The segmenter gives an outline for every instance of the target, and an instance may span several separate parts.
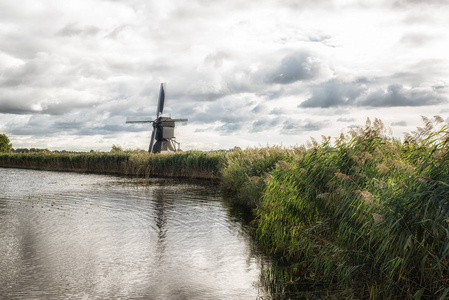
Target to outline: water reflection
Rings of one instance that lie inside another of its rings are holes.
[[[237,212],[232,214],[215,187],[211,185],[194,184],[169,180],[153,180],[150,185],[139,184],[139,180],[102,176],[65,173],[55,173],[0,168],[0,299],[7,299],[252,299],[268,297],[261,292],[259,277],[262,266],[269,262],[259,254],[251,241],[245,224],[241,222]]]

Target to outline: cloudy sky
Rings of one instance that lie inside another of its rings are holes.
[[[24,0],[18,1],[0,0],[0,132],[9,136],[15,148],[34,147],[55,150],[110,150],[113,144],[128,148],[147,149],[151,132],[149,124],[125,124],[126,117],[155,118],[160,82],[167,82],[165,114],[174,118],[188,118],[190,122],[176,128],[177,139],[184,150],[197,149],[204,150],[273,145],[297,145],[322,135],[334,137],[354,126],[363,126],[367,117],[378,118],[391,127],[395,136],[400,137],[422,125],[420,115],[431,117],[438,114],[446,120],[449,116],[449,0],[194,0]]]

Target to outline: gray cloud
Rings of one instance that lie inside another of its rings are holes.
[[[61,115],[66,114],[72,111],[82,109],[94,109],[99,102],[93,98],[93,96],[81,91],[55,91],[54,97],[47,94],[41,89],[25,89],[17,91],[9,89],[0,89],[0,113],[17,114],[38,114]]]
[[[366,86],[362,83],[358,82],[351,82],[349,83],[334,79],[311,87],[312,95],[310,98],[300,104],[299,107],[304,108],[310,108],[319,107],[323,108],[343,106],[349,106],[353,104],[366,90]]]
[[[270,112],[269,114],[272,115],[282,115],[287,113],[287,112],[285,108],[276,107],[278,108],[273,108]]]
[[[392,122],[390,125],[393,126],[407,126],[407,122],[403,120],[401,121]]]
[[[100,28],[99,28],[95,26],[82,26],[76,23],[70,23],[65,26],[60,30],[59,30],[57,34],[61,36],[93,36],[100,32]]]
[[[318,58],[304,52],[292,54],[287,56],[282,59],[279,65],[272,70],[267,73],[265,80],[268,83],[289,84],[297,81],[301,81],[310,80],[316,78],[320,74],[321,68],[321,63]]]
[[[300,135],[306,132],[314,131],[318,131],[328,126],[329,122],[328,120],[320,121],[312,120],[308,119],[302,120],[289,119],[285,121],[284,121],[282,126],[281,133],[285,135]]]
[[[445,6],[449,3],[445,0],[428,0],[424,1],[420,0],[397,0],[393,2],[393,7],[402,8],[413,7],[432,6]]]
[[[430,85],[435,86],[445,87],[448,85],[440,80],[443,78],[447,78],[449,74],[446,68],[441,68],[448,63],[441,59],[433,58],[435,59],[427,59],[419,60],[410,64],[401,71],[383,76],[372,78],[366,83],[376,84],[386,86],[394,83],[398,83],[410,86],[419,86],[426,82],[435,81]]]
[[[388,107],[407,106],[418,106],[435,105],[443,103],[448,100],[444,97],[440,96],[432,90],[424,90],[417,88],[404,88],[402,85],[396,84],[394,85],[390,85],[385,89],[379,89],[372,92],[364,99],[357,100],[356,106]]]
[[[309,41],[312,42],[323,42],[327,40],[331,39],[331,36],[327,34],[314,34],[309,36]]]
[[[405,106],[414,107],[441,104],[447,102],[447,97],[436,90],[432,88],[422,88],[418,87],[406,88],[399,84],[393,84],[380,88],[370,88],[370,84],[375,86],[375,83],[366,84],[359,81],[351,82],[343,82],[336,80],[332,80],[312,87],[312,96],[308,99],[300,104],[299,107],[304,108],[314,108],[343,107],[347,106],[358,107],[400,107]]]
[[[197,125],[208,128],[221,134],[230,134],[242,130],[251,125],[254,119],[260,118],[261,112],[264,108],[264,106],[249,99],[236,99],[232,97],[226,97],[225,99],[221,99],[211,102],[203,102],[200,107],[187,103],[177,106],[173,112],[174,117],[189,118],[189,124]],[[201,129],[199,131],[207,131]]]
[[[347,123],[354,122],[357,120],[354,118],[345,118],[341,117],[343,118],[339,118],[338,117],[337,122],[343,122]]]
[[[224,61],[230,58],[230,55],[224,52],[220,51],[220,52],[213,53],[208,55],[205,59],[205,63],[210,65],[214,67],[215,68],[219,68],[223,66]]]
[[[253,122],[251,128],[251,132],[263,132],[261,131],[276,129],[281,122],[282,119],[280,118],[263,118],[265,119],[260,119]]]
[[[294,9],[301,9],[306,8],[311,9],[316,8],[320,8],[324,6],[328,9],[333,9],[334,4],[334,0],[305,0],[301,1],[291,0],[285,0],[281,2],[282,4]]]
[[[427,13],[422,11],[418,11],[420,12],[408,14],[402,21],[405,25],[410,25],[433,24],[435,22],[435,18]]]
[[[64,68],[69,62],[61,57],[53,56],[44,52],[38,52],[33,59],[28,60],[23,64],[5,69],[0,75],[0,87],[13,87],[22,86],[27,87],[34,86],[45,87],[65,84],[65,78],[74,70],[71,66],[68,68]]]
[[[238,131],[242,129],[243,125],[240,123],[226,123],[222,125],[215,128],[213,130],[219,132],[224,135],[228,135]]]
[[[52,135],[81,136],[86,135],[90,136],[97,135],[105,135],[103,136],[113,135],[119,132],[141,132],[150,131],[152,127],[141,125],[130,126],[129,124],[125,124],[123,118],[106,118],[104,117],[95,121],[89,113],[78,113],[76,114],[62,116],[40,115],[31,115],[27,121],[19,123],[15,122],[7,123],[5,127],[9,133],[20,136],[26,135],[41,136]]]
[[[250,111],[257,114],[259,114],[265,112],[267,110],[267,106],[264,104],[262,103],[257,105]]]
[[[418,47],[423,46],[431,41],[436,39],[436,38],[427,34],[419,33],[410,33],[405,35],[401,38],[399,42],[407,46]]]

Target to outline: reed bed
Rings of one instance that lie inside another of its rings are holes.
[[[224,162],[224,154],[217,152],[208,153],[197,151],[190,151],[178,153],[157,155],[148,153],[144,151],[117,151],[113,152],[104,152],[82,153],[75,154],[71,153],[16,153],[0,154],[0,167],[10,167],[58,171],[68,171],[139,176],[153,176],[187,178],[216,179]]]
[[[252,208],[256,207],[265,189],[267,181],[271,175],[270,174],[278,162],[284,160],[291,161],[295,155],[300,155],[306,148],[290,148],[278,146],[268,147],[261,148],[250,148],[243,150],[239,149],[226,154],[226,163],[220,173],[221,180],[221,184],[224,190],[234,195],[234,202]]]
[[[279,162],[273,172],[257,209],[258,228],[257,233],[258,241],[289,265],[288,272],[279,272],[287,282],[314,282],[335,291],[341,297],[380,299],[403,298],[447,298],[449,290],[449,175],[448,126],[437,117],[434,122],[426,119],[426,127],[407,137],[404,143],[387,137],[383,124],[378,120],[371,126],[352,132],[350,136],[339,138],[333,148],[329,142],[313,147],[290,162]]]

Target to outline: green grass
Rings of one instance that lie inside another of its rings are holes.
[[[222,186],[237,203],[251,207],[255,214],[255,237],[264,250],[280,258],[280,264],[265,272],[269,281],[286,283],[280,290],[287,291],[291,288],[306,285],[311,289],[327,290],[321,298],[340,298],[347,297],[365,299],[416,298],[448,298],[449,292],[449,127],[439,116],[431,120],[423,117],[424,127],[408,135],[403,143],[389,136],[381,121],[368,122],[365,128],[351,131],[346,135],[341,135],[333,144],[325,137],[320,145],[314,141],[306,148],[269,147],[221,152],[208,152],[192,151],[158,155],[141,152],[120,151],[108,153],[61,154],[41,153],[0,155],[0,166],[65,171],[78,171],[143,176],[163,176],[193,178],[219,179]],[[280,289],[277,283],[275,293]]]
[[[0,166],[5,167],[11,167],[58,171],[70,171],[139,176],[154,176],[188,178],[216,179],[224,163],[224,154],[217,152],[210,152],[190,151],[178,153],[157,155],[148,153],[144,151],[121,151],[117,152],[99,152],[75,154],[71,153],[16,153],[0,154]]]

